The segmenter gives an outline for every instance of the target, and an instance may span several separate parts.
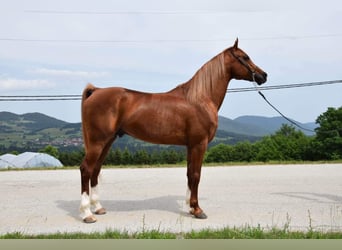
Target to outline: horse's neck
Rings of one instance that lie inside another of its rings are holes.
[[[181,96],[182,96],[190,102],[194,103],[198,103],[200,104],[209,99],[217,108],[219,110],[226,94],[229,83],[231,79],[231,76],[227,74],[224,74],[216,80],[214,84],[204,92],[203,90],[196,90],[196,83],[195,76],[187,82],[180,85],[174,89],[169,92]],[[200,96],[198,92],[202,92]]]
[[[200,104],[209,99],[217,108],[218,111],[222,103],[226,93],[229,81],[232,79],[229,73],[224,62],[224,52],[216,56],[209,61],[200,68],[192,78],[187,83],[183,84],[183,88],[185,91],[185,95],[188,101],[194,103]]]
[[[219,110],[224,100],[228,87],[231,77],[227,75],[217,82],[215,87],[212,92],[210,98],[217,108],[217,110]]]

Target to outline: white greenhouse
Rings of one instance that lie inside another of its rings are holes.
[[[0,158],[0,169],[12,167],[13,169],[14,165],[7,161]]]
[[[46,167],[61,167],[63,166],[61,162],[57,159],[54,157],[44,153],[25,152],[16,156],[15,155],[7,154],[0,156],[0,168],[25,168]]]
[[[5,154],[0,156],[0,169],[9,168],[15,168],[15,166],[10,162],[16,158],[16,155],[10,154]]]

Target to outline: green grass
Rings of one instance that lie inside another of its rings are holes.
[[[315,231],[311,230],[307,232],[299,231],[288,231],[286,228],[282,229],[273,228],[269,230],[264,229],[260,227],[250,227],[248,226],[243,228],[225,228],[221,230],[214,230],[210,229],[202,230],[198,232],[191,232],[185,235],[187,239],[342,239],[342,232],[327,232]]]
[[[19,232],[10,233],[0,236],[0,239],[176,239],[176,234],[165,232],[167,233],[163,233],[155,230],[145,232],[135,233],[130,234],[127,232],[122,232],[114,230],[107,230],[102,233],[98,232],[88,233],[65,233],[45,234],[31,235],[23,234]]]
[[[161,232],[157,230],[146,231],[134,233],[122,232],[115,230],[111,230],[109,229],[104,232],[82,233],[61,233],[49,234],[29,235],[18,232],[10,233],[0,236],[0,239],[342,239],[342,232],[327,232],[310,230],[306,232],[298,231],[290,231],[285,227],[281,229],[274,228],[270,229],[264,229],[260,227],[251,227],[247,226],[242,228],[231,228],[227,227],[219,230],[207,229],[199,231],[193,231],[185,233],[181,233]]]

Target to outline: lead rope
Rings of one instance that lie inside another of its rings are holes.
[[[292,120],[286,116],[281,112],[273,105],[269,102],[265,96],[259,89],[259,87],[255,81],[253,81],[255,88],[259,95],[265,100],[268,105],[272,107],[275,111],[279,113],[281,116],[292,124],[303,130],[310,132],[315,133],[315,131],[310,129],[305,128],[300,125],[296,122]],[[254,79],[254,76],[253,77]]]

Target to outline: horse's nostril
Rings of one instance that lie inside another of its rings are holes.
[[[263,72],[263,77],[266,79],[268,75],[267,74],[266,72]]]

